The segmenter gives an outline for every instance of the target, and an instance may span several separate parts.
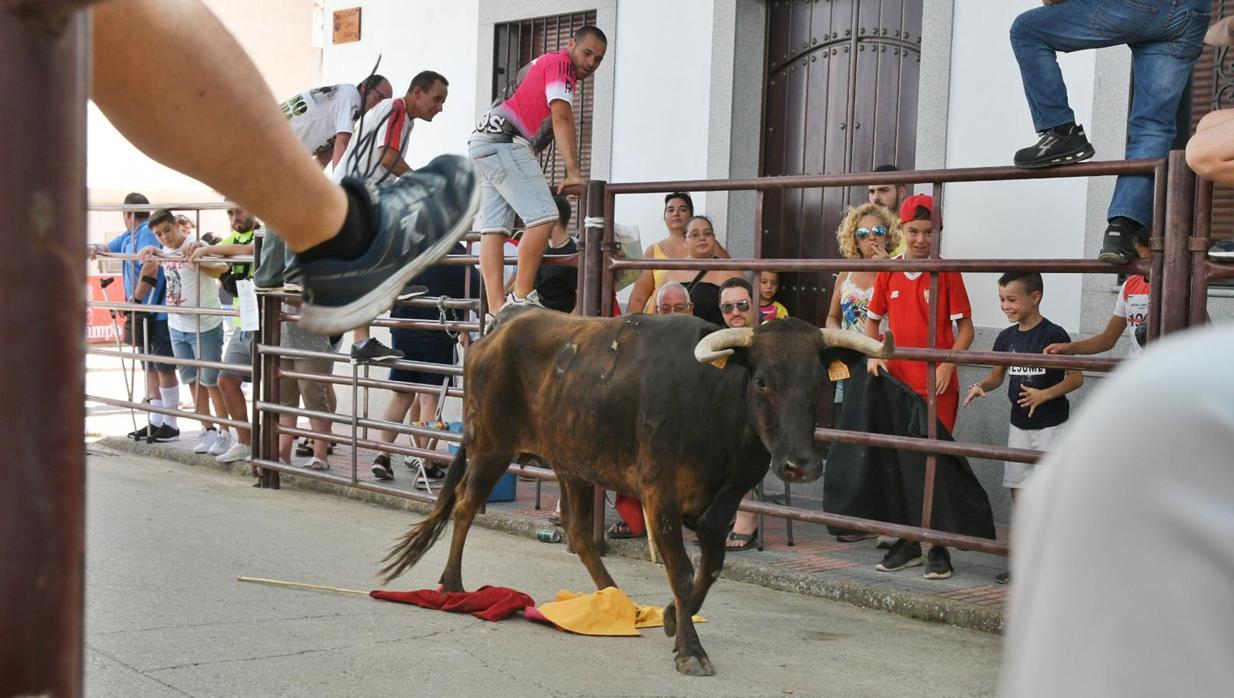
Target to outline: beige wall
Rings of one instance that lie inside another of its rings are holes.
[[[204,0],[206,4],[245,48],[278,101],[318,83],[321,70],[321,51],[312,46],[315,0]],[[147,195],[153,203],[168,202],[218,201],[221,197],[203,184],[160,165],[147,158],[124,139],[91,103],[88,113],[88,181],[90,203],[120,203],[127,192],[139,191]],[[119,213],[91,213],[87,219],[90,241],[100,241],[111,237],[123,229]],[[226,219],[221,212],[202,213],[204,231],[226,232]]]

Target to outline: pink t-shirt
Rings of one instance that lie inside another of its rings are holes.
[[[550,102],[560,100],[571,105],[576,81],[574,66],[566,51],[544,54],[533,60],[525,76],[511,97],[503,102],[498,109],[513,122],[520,134],[528,139],[534,136],[542,124],[551,114]]]

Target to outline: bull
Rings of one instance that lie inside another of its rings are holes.
[[[770,467],[787,482],[809,482],[820,477],[823,465],[813,438],[819,397],[831,360],[853,361],[860,354],[887,358],[894,348],[890,334],[882,343],[851,332],[816,328],[798,319],[783,319],[754,328],[715,329],[709,322],[686,316],[637,316],[625,318],[585,318],[531,308],[504,311],[496,330],[471,347],[465,367],[464,427],[461,446],[450,467],[433,512],[402,535],[383,562],[386,583],[413,566],[441,535],[452,513],[454,528],[448,560],[440,580],[443,591],[462,591],[461,563],[465,540],[475,515],[511,462],[523,454],[537,457],[552,467],[561,486],[563,523],[573,546],[598,589],[615,586],[590,535],[593,499],[586,494],[589,484],[636,496],[642,501],[654,542],[663,558],[673,595],[664,612],[664,631],[675,638],[675,669],[690,675],[715,674],[691,621],[723,566],[726,534],[743,495],[760,482]],[[682,525],[695,530],[700,550],[699,568],[695,574],[683,543]]]

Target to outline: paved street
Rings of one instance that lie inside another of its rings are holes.
[[[672,671],[671,641],[656,629],[639,638],[585,638],[517,618],[499,623],[337,594],[280,589],[235,582],[239,574],[367,590],[374,585],[375,562],[413,515],[308,492],[252,490],[246,481],[207,470],[93,448],[89,464],[87,691],[90,696],[265,695],[464,696],[992,696],[998,667],[1000,637],[721,579],[708,600],[699,634],[718,671],[714,678],[689,678]],[[474,527],[469,540],[463,578],[470,589],[486,583],[515,587],[544,603],[560,588],[590,591],[585,570],[564,548]],[[662,570],[648,563],[613,557],[606,562],[627,593],[640,602],[662,604],[669,599]],[[434,587],[447,549],[445,539],[396,588]]]

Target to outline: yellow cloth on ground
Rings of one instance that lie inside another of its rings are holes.
[[[567,590],[559,591],[554,601],[539,606],[537,610],[560,629],[579,634],[598,636],[639,636],[638,628],[659,627],[663,626],[663,608],[654,606],[643,606],[636,604],[617,587],[609,587],[597,592],[584,594]],[[692,618],[696,622],[706,622],[702,617],[697,615]]]

